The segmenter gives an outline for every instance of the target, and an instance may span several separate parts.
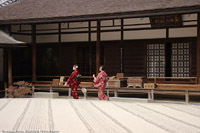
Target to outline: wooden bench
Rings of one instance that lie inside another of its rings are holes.
[[[146,81],[153,83],[151,82],[156,83],[171,84],[197,84],[197,77],[150,77],[146,79],[148,80]]]
[[[128,87],[114,88],[106,87],[108,97],[109,97],[109,93],[113,91],[114,93],[114,97],[118,97],[118,93],[121,92],[142,92],[140,91],[145,92],[148,94],[148,100],[154,100],[153,90],[155,89],[151,88],[126,88]]]
[[[157,85],[155,89],[151,88],[131,88],[123,87],[119,88],[111,87],[106,87],[105,90],[107,94],[108,98],[110,94],[110,92],[112,92],[114,93],[114,97],[118,97],[118,93],[127,92],[147,92],[148,96],[148,100],[154,100],[154,97],[155,91],[165,91],[164,95],[171,91],[184,91],[185,95],[185,99],[186,103],[189,103],[189,92],[196,91],[200,91],[200,85],[184,84],[155,84]],[[42,86],[34,85],[33,87],[32,85],[33,94],[34,96],[34,91],[38,89],[39,90],[50,90],[50,92],[61,90],[64,91],[68,91],[68,96],[71,97],[71,88],[68,86]],[[83,92],[85,100],[87,97],[87,93],[90,92],[98,92],[98,89],[93,87],[94,86],[90,86],[82,85],[84,86],[79,86],[81,87],[77,90]]]
[[[183,91],[185,94],[185,99],[186,103],[189,103],[189,92],[196,91],[200,91],[200,85],[196,84],[196,77],[161,77],[159,78],[149,78],[152,79],[156,86],[156,88],[137,88],[117,87],[106,87],[105,91],[106,90],[108,97],[110,92],[113,92],[115,97],[117,97],[119,92],[128,92],[126,93],[133,92],[142,92],[140,91],[147,92],[148,94],[148,99],[150,100],[154,100],[154,94],[160,91],[162,91],[164,95],[171,91]],[[51,92],[61,90],[65,91],[68,90],[68,96],[71,97],[71,88],[68,87],[70,86],[63,86],[64,82],[64,76],[61,76],[60,79],[53,79],[53,81],[33,81],[29,83],[32,83],[32,89],[34,93],[34,89],[38,89],[39,88],[44,90],[48,90]],[[93,87],[93,82],[81,82],[80,86],[81,90],[83,93],[85,98],[87,97],[87,93],[92,92],[98,92],[98,89]],[[173,81],[177,81],[175,80],[188,80],[187,84],[173,84],[172,80]],[[160,81],[158,80],[162,80],[165,82],[161,83],[157,83]],[[166,81],[168,78],[170,81]]]
[[[172,91],[184,91],[185,93],[185,99],[186,103],[189,103],[189,92],[192,91],[200,91],[200,85],[196,84],[156,84],[156,89],[154,90],[159,91],[159,90]]]

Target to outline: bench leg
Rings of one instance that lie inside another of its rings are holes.
[[[70,99],[71,97],[71,88],[68,89],[68,95]]]
[[[82,91],[84,95],[84,99],[87,99],[87,89],[86,88],[82,88]]]
[[[34,99],[34,94],[35,88],[36,87],[32,86],[32,96]]]
[[[7,93],[9,92],[5,91],[5,95],[4,94],[5,98],[8,98]],[[5,90],[5,88],[3,89]]]
[[[148,90],[148,99],[151,100],[152,100],[151,91],[152,90]]]
[[[107,96],[109,99],[109,89],[107,89]]]
[[[50,93],[54,92],[52,90],[52,86],[50,86]]]
[[[115,89],[114,93],[114,97],[118,97],[117,89]]]
[[[85,92],[84,97],[84,99],[87,99],[87,92]]]
[[[189,91],[187,89],[185,92],[185,100],[188,105],[190,101],[189,96]]]
[[[151,100],[154,100],[154,90],[151,90]]]

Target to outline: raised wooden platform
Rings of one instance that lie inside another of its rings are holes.
[[[190,95],[199,95],[200,93],[200,85],[196,84],[174,84],[156,83],[155,86],[155,88],[138,88],[128,87],[130,88],[125,87],[121,87],[115,86],[113,87],[107,86],[105,90],[108,96],[111,94],[109,93],[114,93],[114,97],[118,97],[118,93],[122,94],[123,93],[129,94],[132,93],[147,93],[148,95],[148,100],[154,100],[154,95],[157,94],[163,94],[170,95],[168,94],[177,95],[185,95],[185,99],[186,103],[189,103],[190,101]],[[55,86],[43,84],[37,85],[39,84],[35,84],[31,85],[33,86],[32,90],[48,90],[51,92],[68,91],[68,95],[70,98],[71,94],[71,88],[70,90],[69,86]],[[87,93],[97,93],[98,91],[98,89],[93,87],[93,83],[91,82],[83,82],[80,84],[80,88],[77,90],[83,92],[81,88],[85,88],[86,90],[85,92],[84,90],[84,95],[85,99],[87,97]],[[40,82],[43,83],[49,83],[47,82]]]

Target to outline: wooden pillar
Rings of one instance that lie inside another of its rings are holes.
[[[91,21],[88,21],[88,41],[91,42]]]
[[[38,80],[36,78],[36,24],[32,24],[32,80],[34,81]]]
[[[89,63],[90,73],[90,77],[92,74],[92,46],[90,46],[90,51],[89,49],[90,52]],[[88,41],[90,45],[91,43],[91,21],[88,21]]]
[[[121,36],[120,49],[120,72],[123,73],[124,71],[124,47],[123,43],[124,39],[124,19],[121,19]]]
[[[168,69],[167,66],[168,68],[167,63],[167,56],[166,58],[167,54],[168,56],[167,51],[168,53],[167,49],[167,45],[169,37],[169,28],[166,28],[166,34],[165,43],[165,77],[168,77],[167,71],[168,73]]]
[[[8,50],[9,49],[5,48],[3,50],[3,75],[4,87],[7,88],[8,86],[7,82],[8,80]]]
[[[61,23],[58,23],[58,40],[60,46],[61,43]]]
[[[12,79],[12,48],[8,48],[7,50],[8,54],[8,87],[12,85],[13,80]],[[11,35],[11,25],[7,26],[7,27],[5,32],[10,35]]]
[[[61,53],[62,49],[61,51],[62,48],[61,43],[62,40],[60,39],[62,38],[61,35],[61,23],[58,23],[58,60],[59,58],[58,69],[59,75],[63,75],[62,70],[62,64]]]
[[[166,43],[168,41],[169,37],[169,28],[166,28]]]
[[[11,86],[12,84],[12,48],[8,48],[8,86]]]
[[[169,28],[166,28],[166,33],[165,48],[165,77],[171,77],[172,75],[172,70],[171,72],[172,67],[171,64],[171,60],[172,56],[171,58],[172,54],[171,52],[172,50],[172,45],[170,41],[169,43]]]
[[[198,19],[197,17],[198,22],[197,29],[197,53],[196,51],[197,55],[196,60],[197,58],[196,62],[196,66],[197,64],[196,68],[196,72],[197,82],[199,85],[200,81],[200,13],[198,13]]]
[[[99,20],[97,22],[97,34],[96,49],[96,74],[98,74],[99,70],[99,68],[101,60],[101,52],[100,37],[101,37],[100,34],[101,34],[100,31],[101,27],[100,29],[101,25],[101,24]]]

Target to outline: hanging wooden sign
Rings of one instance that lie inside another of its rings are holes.
[[[160,28],[164,27],[162,28],[173,27],[179,27],[183,25],[183,24],[182,20],[181,15],[173,15],[169,16],[164,16],[150,17],[151,26],[154,28],[158,28],[162,27]]]

